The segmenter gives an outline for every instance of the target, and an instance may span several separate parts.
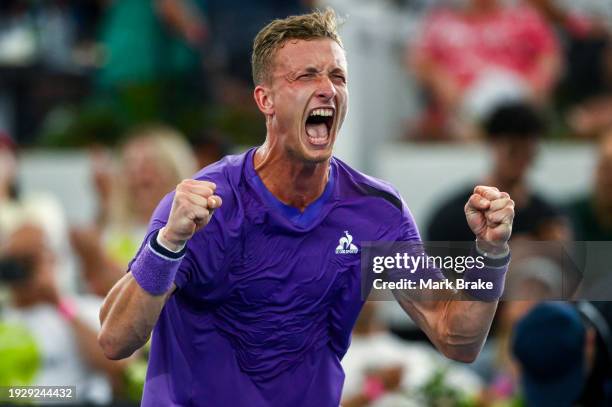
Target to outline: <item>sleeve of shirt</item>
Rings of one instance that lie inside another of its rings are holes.
[[[178,288],[183,288],[186,284],[195,280],[200,283],[211,284],[219,279],[219,273],[225,269],[225,238],[222,225],[222,208],[216,210],[208,224],[200,230],[187,242],[185,255],[181,262],[174,282]],[[171,192],[162,199],[154,212],[149,224],[146,236],[138,252],[134,258],[136,258],[155,233],[167,224],[175,192]],[[132,260],[127,268],[131,270]]]
[[[417,256],[425,252],[425,247],[422,243],[422,241],[416,222],[410,211],[404,201],[402,199],[402,217],[399,230],[399,238],[396,240],[403,242],[413,242],[416,244],[406,245],[402,246],[413,256]],[[420,269],[418,275],[422,278],[431,278],[440,280],[445,278],[443,273],[439,268],[432,267]]]
[[[421,238],[416,222],[413,217],[405,202],[402,199],[402,210],[401,219],[399,227],[399,235],[397,239],[399,241],[421,241]]]

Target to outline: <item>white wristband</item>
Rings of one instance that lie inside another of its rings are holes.
[[[179,249],[174,250],[170,248],[165,244],[163,242],[161,238],[161,233],[158,233],[156,239],[157,243],[162,247],[167,250],[174,253],[178,253],[183,250],[183,249],[185,246],[185,244],[184,244],[178,248]]]

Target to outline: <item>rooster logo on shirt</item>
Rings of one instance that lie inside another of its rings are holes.
[[[344,231],[344,236],[339,239],[339,244],[335,249],[336,254],[353,254],[358,253],[358,249],[356,245],[352,243],[353,239],[352,235],[349,234],[348,231]]]

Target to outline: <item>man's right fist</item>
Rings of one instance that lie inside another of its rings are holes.
[[[216,187],[214,183],[206,181],[200,181],[188,179],[183,181],[177,186],[170,213],[166,226],[160,230],[159,236],[162,244],[172,251],[179,251],[194,234],[209,222],[215,209],[220,207],[222,203],[221,197],[214,195]]]

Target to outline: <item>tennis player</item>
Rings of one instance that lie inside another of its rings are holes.
[[[420,240],[416,224],[398,192],[389,184],[357,172],[331,154],[347,111],[347,62],[333,11],[327,10],[271,22],[255,38],[252,62],[255,101],[266,119],[267,133],[264,144],[243,154],[228,157],[199,171],[192,180],[185,180],[161,201],[151,220],[148,234],[125,276],[110,291],[101,310],[102,329],[98,340],[108,358],[123,359],[145,344],[152,333],[151,350],[142,406],[338,407],[344,378],[340,362],[349,345],[351,331],[364,302],[360,290],[360,242]],[[497,305],[498,293],[485,301],[403,301],[402,306],[446,356],[461,361],[472,361],[481,349]],[[487,261],[486,278],[502,283],[509,258],[508,244],[514,212],[510,196],[491,187],[478,186],[465,207],[468,222]]]

